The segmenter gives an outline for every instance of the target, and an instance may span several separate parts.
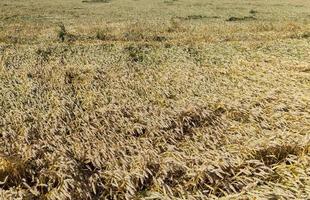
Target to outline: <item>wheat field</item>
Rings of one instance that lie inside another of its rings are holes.
[[[41,200],[168,199],[310,199],[310,1],[304,0],[235,0],[63,0],[0,0],[0,200]]]

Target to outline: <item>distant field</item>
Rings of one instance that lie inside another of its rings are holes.
[[[304,0],[243,0],[231,1],[223,0],[50,0],[0,0],[0,199],[50,200],[137,199],[310,199],[310,1]]]

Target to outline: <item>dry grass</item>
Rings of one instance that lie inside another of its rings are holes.
[[[279,3],[275,1],[203,1],[199,0],[181,1],[177,0],[113,1],[36,1],[31,3],[24,1],[0,1],[0,199],[225,199],[310,199],[310,87],[309,2],[286,0]]]

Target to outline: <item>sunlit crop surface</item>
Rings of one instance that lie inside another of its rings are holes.
[[[0,0],[0,199],[50,200],[141,199],[310,199],[310,1],[304,0],[263,1],[241,0],[69,0]]]

